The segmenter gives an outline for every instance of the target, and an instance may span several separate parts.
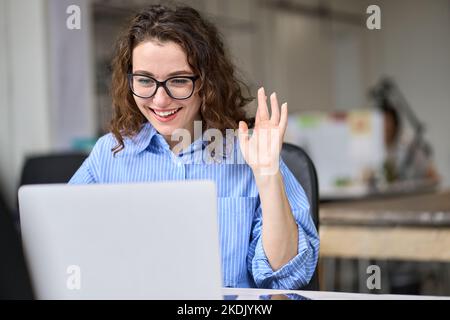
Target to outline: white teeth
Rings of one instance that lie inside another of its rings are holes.
[[[159,112],[154,110],[155,113],[159,116],[166,117],[175,113],[180,109],[176,109],[171,111],[165,112]]]

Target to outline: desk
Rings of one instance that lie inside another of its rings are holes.
[[[350,200],[369,198],[384,198],[387,196],[397,196],[429,193],[438,191],[438,183],[434,180],[411,180],[409,181],[401,181],[385,185],[374,186],[364,185],[359,185],[335,188],[325,189],[320,189],[320,199],[323,201]]]
[[[314,291],[304,291],[282,290],[254,289],[230,288],[223,288],[222,291],[223,295],[237,295],[239,300],[258,300],[260,295],[295,293],[307,298],[314,300],[418,300],[441,299],[450,300],[450,297],[430,296],[399,295],[381,294],[368,294],[350,293],[336,292]]]
[[[432,193],[407,195],[352,201],[325,203],[320,203],[320,230],[321,246],[320,251],[321,257],[388,259],[450,262],[450,190]]]

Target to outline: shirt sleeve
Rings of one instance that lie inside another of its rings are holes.
[[[256,209],[255,216],[253,223],[248,258],[248,267],[257,287],[261,288],[293,290],[301,288],[308,284],[312,277],[317,264],[319,252],[319,237],[310,213],[310,206],[305,193],[301,186],[281,159],[280,164],[280,169],[283,179],[288,200],[293,214],[298,226],[298,250],[297,255],[286,264],[276,271],[271,268],[263,247],[261,234],[262,230],[262,212],[260,204]]]
[[[98,171],[99,167],[98,164],[101,159],[100,158],[102,153],[102,149],[104,149],[104,143],[105,137],[101,137],[96,143],[94,147],[89,155],[80,167],[72,177],[68,183],[71,184],[88,184],[99,183],[99,176]]]

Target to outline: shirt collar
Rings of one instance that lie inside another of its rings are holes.
[[[153,139],[157,133],[156,129],[148,122],[145,122],[141,127],[141,128],[137,135],[133,136],[130,140],[130,147],[131,151],[138,153],[139,153],[147,149]]]
[[[145,122],[141,127],[140,132],[131,139],[130,150],[139,153],[149,149],[153,151],[169,150],[170,148],[168,144],[165,140],[156,130],[149,122]],[[180,156],[187,154],[192,153],[205,148],[209,142],[199,138],[192,143],[189,147],[180,154]]]

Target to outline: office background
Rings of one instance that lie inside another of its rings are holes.
[[[267,91],[276,91],[281,99],[288,101],[291,112],[316,110],[325,111],[345,111],[373,107],[367,93],[384,76],[389,76],[396,81],[414,111],[426,127],[426,138],[433,147],[435,163],[441,177],[441,187],[450,187],[450,124],[450,0],[373,0],[192,0],[179,2],[191,5],[204,13],[219,26],[236,64],[253,91],[263,84]],[[111,113],[108,93],[109,79],[109,66],[114,40],[129,15],[143,5],[162,1],[136,0],[130,1],[106,0],[0,0],[0,147],[0,186],[10,206],[14,208],[21,169],[27,155],[88,148],[97,137],[107,131],[107,124]],[[381,30],[368,30],[366,26],[366,7],[375,3],[381,7]],[[74,4],[81,8],[81,30],[71,30],[66,27],[67,7]]]

